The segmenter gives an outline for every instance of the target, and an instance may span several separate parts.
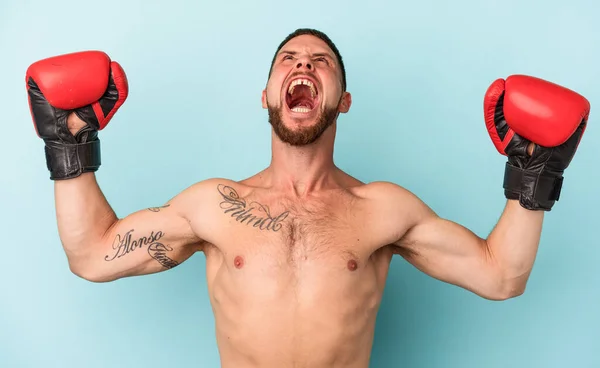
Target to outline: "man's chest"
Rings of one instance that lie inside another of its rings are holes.
[[[221,199],[212,205],[210,213],[204,213],[203,219],[210,218],[209,222],[193,221],[192,225],[202,223],[201,232],[207,243],[205,250],[208,280],[216,299],[225,300],[242,298],[247,303],[254,301],[286,300],[292,297],[310,304],[315,300],[345,299],[351,295],[369,295],[379,290],[385,278],[391,255],[382,248],[386,245],[373,222],[373,211],[362,200],[343,195],[300,201],[287,200],[275,197],[241,196],[233,189],[228,191],[223,186]]]
[[[210,242],[226,257],[228,262],[233,265],[246,264],[253,259],[260,259],[263,264],[271,262],[282,266],[293,267],[322,264],[337,265],[354,270],[370,256],[381,245],[369,225],[364,203],[348,195],[338,194],[302,201],[262,196],[257,196],[245,198],[238,196],[236,192],[222,188],[222,197],[212,214],[214,231]]]

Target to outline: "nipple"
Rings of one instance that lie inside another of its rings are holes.
[[[244,261],[242,257],[240,256],[236,256],[234,260],[234,265],[237,269],[241,269],[243,267]]]
[[[354,260],[349,260],[347,264],[348,269],[351,271],[355,271],[358,267],[358,265],[356,261]]]

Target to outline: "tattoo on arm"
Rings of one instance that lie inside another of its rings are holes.
[[[164,267],[168,269],[174,268],[180,264],[167,256],[166,252],[174,250],[170,246],[160,243],[152,243],[148,248],[148,252],[152,258],[158,262]]]
[[[152,231],[149,236],[143,236],[134,240],[132,233],[133,233],[135,229],[131,229],[123,235],[117,234],[113,242],[112,248],[115,252],[111,255],[106,255],[104,259],[108,262],[115,260],[144,247],[147,247],[148,254],[165,268],[170,269],[180,264],[167,256],[167,252],[173,251],[173,248],[159,241],[164,237],[164,233],[161,230],[156,232]]]
[[[170,206],[170,204],[168,204],[158,207],[152,207],[148,208],[149,211],[154,212],[159,212],[161,209],[166,208]]]
[[[247,203],[244,199],[240,197],[236,190],[230,186],[219,184],[217,188],[223,199],[219,206],[228,214],[238,222],[243,224],[250,225],[261,230],[272,231],[276,232],[280,230],[282,226],[282,222],[288,217],[290,211],[286,211],[276,216],[271,215],[269,207],[256,202]]]

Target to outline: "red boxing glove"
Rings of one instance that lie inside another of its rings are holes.
[[[502,154],[508,156],[503,184],[506,198],[518,200],[523,207],[528,209],[550,211],[561,192],[564,172],[571,162],[586,128],[590,110],[590,104],[584,97],[566,88],[538,78],[521,75],[512,75],[505,80],[498,79],[492,83],[486,92],[484,100],[484,115],[486,126],[495,147]],[[528,147],[534,143],[533,152],[529,156]]]
[[[100,149],[100,142],[98,138],[98,131],[104,129],[116,112],[125,101],[128,95],[128,83],[124,71],[118,63],[112,62],[106,53],[98,51],[87,51],[57,56],[38,61],[29,66],[26,73],[26,85],[31,113],[37,134],[45,141],[46,162],[52,180],[74,178],[85,172],[95,172],[101,164]],[[87,124],[74,136],[67,127],[67,118],[73,112]]]

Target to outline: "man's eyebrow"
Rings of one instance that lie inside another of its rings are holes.
[[[321,52],[319,53],[314,53],[313,56],[325,56],[330,58],[333,59],[333,57],[330,53],[326,52]]]
[[[334,58],[330,53],[326,52],[320,52],[312,54],[313,57],[319,57],[324,56],[334,59]],[[279,53],[279,55],[283,54],[296,55],[299,53],[297,51],[287,50],[281,50]]]
[[[286,54],[295,55],[299,52],[287,50],[282,50],[278,53],[281,54]]]

